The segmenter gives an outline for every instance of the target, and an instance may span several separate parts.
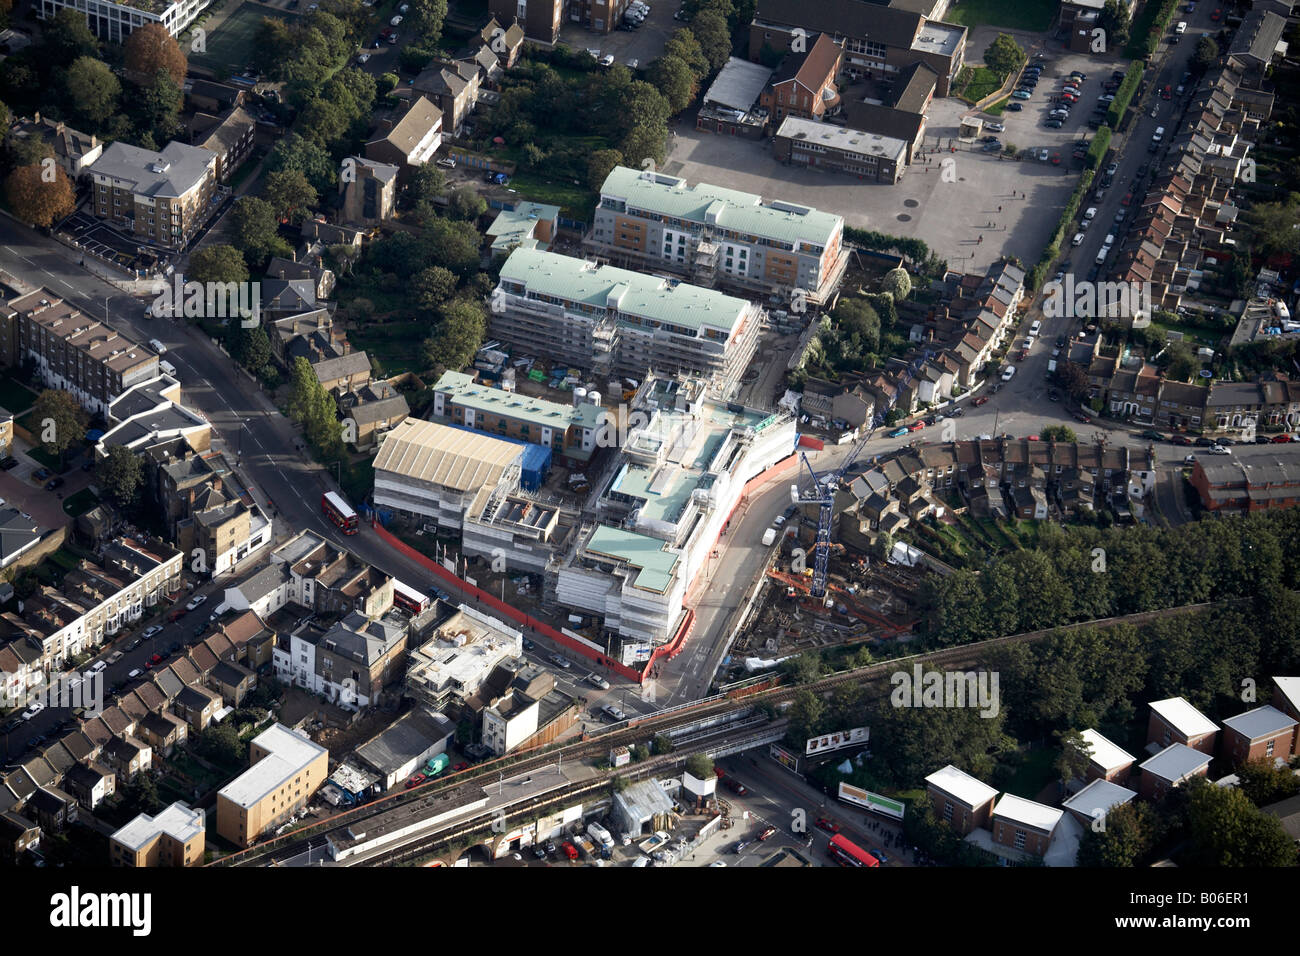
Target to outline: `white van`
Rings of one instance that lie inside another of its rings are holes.
[[[149,346],[160,356],[167,352],[167,347],[157,339],[156,338],[149,340]]]
[[[775,528],[769,527],[764,531],[762,539],[762,545],[766,546],[770,546],[775,540],[777,532]]]
[[[1185,33],[1187,29],[1187,23],[1184,21],[1179,21],[1176,26],[1175,31],[1177,35],[1181,35]]]
[[[1031,325],[1029,331],[1029,335],[1033,337],[1039,334],[1041,327],[1041,321],[1035,320]]]
[[[177,370],[172,364],[166,361],[159,361],[159,369],[165,374],[172,377],[177,377]]]

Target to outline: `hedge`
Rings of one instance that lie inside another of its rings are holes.
[[[1094,179],[1093,170],[1085,169],[1078,184],[1065,205],[1062,214],[1047,246],[1044,250],[1038,262],[1029,273],[1027,281],[1030,288],[1035,292],[1040,288],[1048,270],[1060,252],[1060,244],[1071,225]]]
[[[1112,129],[1118,128],[1120,119],[1124,116],[1140,83],[1146,65],[1139,61],[1131,63],[1108,111],[1106,122]]]
[[[1109,126],[1103,125],[1098,130],[1087,152],[1086,163],[1088,169],[1096,171],[1107,152],[1111,140],[1112,132]]]
[[[924,265],[929,258],[930,250],[924,240],[904,238],[845,225],[843,232],[845,240],[861,248],[878,251],[898,253],[917,265]]]
[[[1154,0],[1147,0],[1138,18],[1134,22],[1130,31],[1130,40],[1126,53],[1129,58],[1148,57],[1155,53],[1159,43],[1159,39],[1168,28],[1180,0],[1163,0],[1157,8]]]

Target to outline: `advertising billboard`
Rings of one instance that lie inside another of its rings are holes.
[[[807,740],[805,753],[810,756],[816,754],[824,753],[858,745],[865,745],[869,738],[869,728],[854,728],[846,731],[821,735]]]
[[[901,821],[904,817],[905,806],[902,802],[840,782],[837,796],[839,800],[857,806],[888,816]]]

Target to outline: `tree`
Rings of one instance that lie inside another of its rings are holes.
[[[1166,369],[1166,376],[1171,379],[1184,382],[1188,381],[1200,368],[1200,364],[1195,355],[1190,344],[1184,341],[1175,341],[1168,344],[1158,364],[1164,365]]]
[[[486,312],[479,303],[463,299],[451,303],[444,308],[442,321],[437,325],[434,334],[423,343],[423,354],[428,365],[439,370],[458,370],[466,365],[481,346],[487,325]]]
[[[49,455],[62,457],[67,448],[84,437],[88,419],[85,412],[69,392],[48,388],[40,393],[33,405],[31,417],[37,428],[36,436],[43,450]]]
[[[318,201],[318,193],[300,169],[281,169],[268,174],[262,191],[263,197],[270,205],[277,218],[299,222],[310,215],[310,210]]]
[[[18,136],[10,132],[5,137],[3,143],[3,154],[4,168],[9,171],[25,166],[40,166],[44,159],[54,159],[53,149],[43,137]]]
[[[243,252],[246,259],[250,264],[264,262],[270,255],[277,239],[277,219],[270,203],[257,197],[243,196],[235,202],[231,215],[231,229],[234,245]]]
[[[210,725],[198,738],[196,748],[201,755],[214,762],[228,764],[241,764],[245,757],[245,748],[234,727],[229,723],[223,722]]]
[[[1155,816],[1150,806],[1144,803],[1127,803],[1112,809],[1100,820],[1086,830],[1080,841],[1077,862],[1080,867],[1100,867],[1129,868],[1139,865],[1152,850],[1157,838]]]
[[[1083,779],[1089,765],[1090,747],[1077,730],[1068,730],[1057,734],[1061,749],[1053,765],[1063,788],[1072,779]]]
[[[709,62],[693,32],[687,28],[680,28],[665,43],[662,56],[678,58],[688,66],[697,81],[709,72]]]
[[[818,733],[825,714],[825,702],[821,697],[806,689],[801,689],[796,694],[786,713],[789,723],[788,739],[801,747],[808,738]]]
[[[139,772],[122,789],[120,793],[122,810],[133,816],[141,814],[155,815],[163,806],[153,779],[148,773]]]
[[[1073,429],[1069,426],[1063,425],[1056,425],[1054,426],[1047,426],[1039,430],[1040,439],[1044,441],[1054,441],[1062,443],[1073,443],[1077,442],[1077,436]]]
[[[1225,867],[1296,866],[1297,852],[1294,843],[1277,818],[1263,812],[1252,804],[1244,792],[1236,788],[1215,786],[1198,777],[1192,784],[1187,785],[1187,821],[1192,846],[1187,855],[1192,865]]]
[[[414,299],[421,308],[433,312],[438,312],[455,291],[458,279],[451,271],[439,266],[434,266],[422,270],[413,277],[410,288]]]
[[[410,8],[406,16],[411,22],[413,28],[429,43],[435,43],[440,39],[448,8],[447,0],[409,0]]]
[[[164,144],[170,140],[179,127],[179,114],[182,102],[181,88],[167,70],[160,69],[153,76],[132,98],[137,129],[140,133],[143,146],[143,138],[147,133],[155,144]]]
[[[1218,45],[1210,36],[1206,35],[1199,38],[1197,42],[1188,68],[1194,75],[1198,76],[1205,73],[1218,62],[1220,51]]]
[[[135,503],[139,496],[143,477],[142,468],[142,459],[125,446],[115,444],[109,448],[107,456],[96,461],[95,470],[96,482],[120,509]]]
[[[650,81],[665,97],[673,114],[679,113],[691,104],[697,90],[697,79],[687,64],[677,56],[662,56],[651,64],[648,76]]]
[[[17,168],[10,174],[5,183],[6,195],[10,208],[18,218],[35,226],[48,227],[72,214],[76,207],[75,195],[71,183],[61,167],[51,165],[31,165]]]
[[[91,57],[79,57],[68,69],[63,79],[66,92],[78,115],[97,131],[106,120],[116,112],[121,91],[121,85],[108,66],[101,61]]]
[[[1246,762],[1237,770],[1240,788],[1252,803],[1260,807],[1289,798],[1300,792],[1300,780],[1289,767],[1275,768],[1272,759],[1261,759]]]
[[[145,77],[153,77],[160,70],[166,71],[177,86],[183,84],[188,67],[187,58],[163,24],[151,22],[132,30],[123,45],[124,64],[127,71]]]
[[[269,173],[281,170],[299,170],[319,194],[330,194],[337,191],[338,168],[326,150],[316,143],[292,132],[288,137],[277,142],[267,158],[266,168]],[[417,177],[433,163],[418,169],[413,179]]]
[[[648,748],[642,744],[635,744],[630,749],[630,756],[634,762],[640,762],[649,758],[650,752]]]
[[[719,70],[725,65],[730,56],[732,47],[731,33],[724,17],[710,9],[702,12],[691,21],[690,29],[696,39],[711,70]]]
[[[912,289],[912,283],[909,275],[905,269],[898,267],[888,271],[882,280],[882,290],[890,295],[897,304],[908,297]]]
[[[820,654],[811,651],[807,651],[782,663],[782,670],[795,684],[805,684],[816,680],[823,674],[825,669]]]
[[[51,19],[44,20],[36,63],[55,67],[68,65],[81,56],[98,56],[99,42],[89,27],[85,12],[64,7]]]
[[[986,65],[995,73],[1004,77],[1020,66],[1025,60],[1024,52],[1011,35],[1000,33],[985,51],[983,59]]]
[[[1256,204],[1244,213],[1244,218],[1251,231],[1257,253],[1267,255],[1285,255],[1300,252],[1300,230],[1293,228],[1300,219],[1300,193],[1290,193],[1283,201]]]
[[[1110,49],[1118,50],[1127,44],[1130,36],[1131,20],[1128,4],[1120,4],[1115,0],[1105,0],[1103,8],[1099,15],[1097,23],[1098,27],[1105,31],[1104,35],[1106,43]]]
[[[716,779],[713,760],[705,754],[694,754],[687,758],[684,769],[694,777],[701,780]]]
[[[227,328],[235,330],[239,337],[237,359],[251,374],[258,375],[269,365],[272,356],[268,336],[264,327],[260,325],[248,329],[232,321]]]
[[[1057,381],[1071,398],[1077,402],[1084,400],[1087,396],[1090,388],[1087,372],[1083,367],[1076,363],[1069,361],[1058,364]]]
[[[453,190],[448,200],[449,212],[457,219],[473,222],[487,211],[487,204],[483,197],[471,186],[465,185]]]
[[[466,277],[479,271],[481,235],[471,223],[438,218],[429,223],[422,243],[416,243],[422,260],[412,273],[427,264],[440,265],[461,276]]]
[[[622,154],[616,149],[602,149],[594,151],[590,156],[588,162],[588,174],[587,181],[590,188],[594,191],[599,191],[605,180],[614,168],[622,164]]]
[[[426,163],[414,170],[411,174],[405,192],[406,197],[412,207],[424,201],[430,203],[442,196],[446,188],[446,177],[434,163]]]
[[[652,750],[655,755],[662,755],[670,753],[675,749],[671,740],[666,734],[658,734],[651,740],[651,746]]]
[[[845,354],[855,358],[876,353],[879,349],[881,329],[881,321],[877,312],[866,299],[842,297],[832,312],[832,316],[844,346]]]
[[[194,251],[190,256],[189,267],[189,278],[195,281],[207,283],[242,283],[249,280],[249,272],[243,257],[239,250],[228,244],[219,244]]]

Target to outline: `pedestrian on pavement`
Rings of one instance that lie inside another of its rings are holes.
[[[998,207],[998,212],[1000,213],[1003,211],[1001,206]]]

